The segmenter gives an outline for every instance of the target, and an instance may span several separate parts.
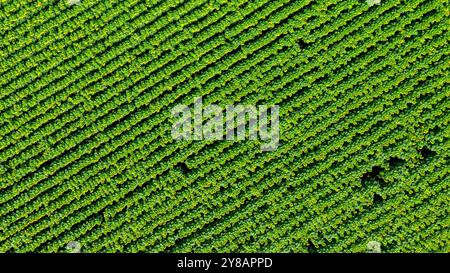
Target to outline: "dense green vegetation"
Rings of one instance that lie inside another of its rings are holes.
[[[380,4],[369,4],[363,0],[133,0],[119,1],[81,0],[79,4],[70,5],[64,0],[0,0],[0,252],[65,252],[67,244],[87,252],[366,252],[368,242],[379,242],[382,252],[449,252],[449,159],[450,111],[449,64],[449,0],[382,0]],[[280,105],[280,145],[275,151],[261,152],[260,141],[174,141],[171,136],[172,117],[170,110],[177,104],[193,105],[193,98],[201,96],[205,105]]]

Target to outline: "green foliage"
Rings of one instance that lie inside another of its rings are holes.
[[[421,0],[385,0],[381,1],[339,0],[322,1],[294,0],[197,0],[113,1],[83,0],[72,6],[64,1],[0,1],[0,220],[0,252],[80,252],[114,252],[436,252],[448,252],[449,128],[449,46],[448,11],[442,9],[443,1]],[[171,137],[171,108],[178,104],[190,105],[200,95],[204,105],[280,105],[280,146],[273,152],[261,152],[259,141],[174,141]]]

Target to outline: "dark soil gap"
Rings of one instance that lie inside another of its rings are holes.
[[[424,159],[430,158],[435,156],[437,154],[436,152],[429,149],[428,147],[424,146],[424,147],[419,150],[419,151]]]
[[[191,172],[192,171],[184,162],[180,162],[176,164],[176,167],[181,170],[181,171],[183,174],[187,174]]]
[[[308,240],[307,246],[308,252],[309,253],[318,253],[318,251],[317,247],[315,247],[311,240]]]

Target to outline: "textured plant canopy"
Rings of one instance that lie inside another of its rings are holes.
[[[449,232],[449,63],[449,0],[388,0],[378,1],[352,0],[151,0],[81,0],[1,0],[0,13],[0,252],[126,252],[448,252]],[[204,105],[279,105],[280,138],[277,150],[263,153],[260,141],[175,141],[170,134],[173,121],[171,110],[177,104],[192,105],[193,98],[202,96]]]

